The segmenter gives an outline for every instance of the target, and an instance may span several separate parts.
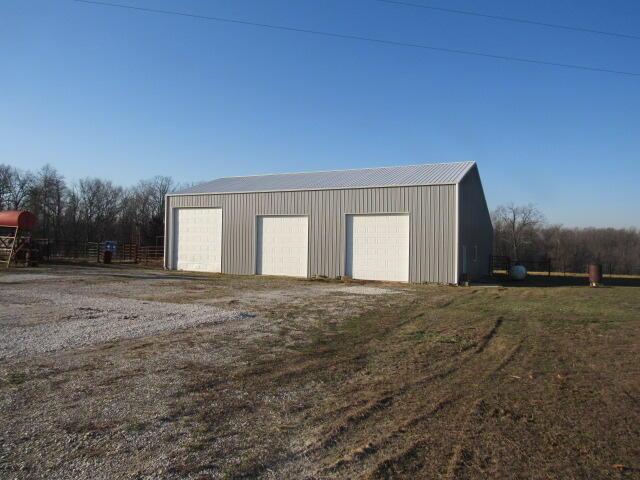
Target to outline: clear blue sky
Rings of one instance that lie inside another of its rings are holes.
[[[67,0],[5,0],[0,3],[0,162],[34,170],[49,162],[72,181],[85,176],[105,177],[126,185],[157,174],[172,176],[181,182],[208,180],[220,176],[470,160],[479,164],[490,207],[509,202],[538,204],[550,221],[573,226],[640,226],[640,78],[524,64],[329,38],[83,4]],[[372,0],[113,0],[121,3],[461,49],[640,72],[640,40],[613,38],[383,4]],[[640,35],[640,3],[635,0],[499,0],[488,2],[465,0],[412,0],[434,5]]]

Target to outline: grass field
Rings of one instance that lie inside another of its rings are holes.
[[[246,313],[246,320],[232,325],[210,325],[0,361],[0,476],[8,478],[480,478],[640,478],[640,278],[608,278],[606,288],[587,289],[583,278],[533,278],[529,283],[484,285],[461,288],[427,285],[366,284],[362,292],[335,282],[220,276],[183,278],[86,273],[81,268],[71,274],[53,269],[39,280],[5,282],[13,289],[74,289],[78,295],[107,295],[143,301],[231,306]]]

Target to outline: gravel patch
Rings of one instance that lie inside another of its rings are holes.
[[[0,283],[25,283],[34,281],[49,280],[54,280],[60,277],[59,275],[51,274],[29,273],[8,273],[0,275]]]
[[[376,295],[395,294],[402,293],[398,290],[391,289],[387,288],[357,285],[351,285],[347,286],[326,287],[325,290],[338,293],[342,293],[360,295]]]
[[[228,310],[201,304],[176,304],[121,298],[109,298],[54,292],[31,291],[27,296],[24,290],[3,288],[0,292],[0,302],[3,306],[0,316],[0,359],[76,348],[126,338],[135,338],[199,325],[242,320],[250,315],[237,310]],[[36,312],[31,312],[33,305],[37,305],[37,315],[48,318],[33,318]]]

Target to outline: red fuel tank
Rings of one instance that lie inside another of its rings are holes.
[[[22,230],[31,230],[36,227],[37,219],[31,212],[25,211],[0,211],[0,227],[17,227]]]

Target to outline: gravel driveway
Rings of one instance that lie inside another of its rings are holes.
[[[39,271],[19,270],[0,272],[0,360],[65,350],[129,338],[136,338],[208,324],[237,324],[268,310],[285,308],[319,297],[335,299],[337,295],[342,295],[343,303],[331,302],[321,313],[330,314],[343,310],[348,298],[398,294],[398,290],[379,286],[334,284],[321,282],[307,283],[266,277],[262,279],[248,277],[246,281],[249,288],[238,288],[223,280],[156,270],[82,268],[78,267],[53,267]]]
[[[33,290],[22,288],[3,287],[0,291],[0,328],[2,332],[0,339],[0,359],[22,356],[80,347],[125,338],[133,338],[205,324],[238,321],[249,315],[236,310],[226,310],[205,304],[176,304],[124,298],[107,298],[80,294]]]

